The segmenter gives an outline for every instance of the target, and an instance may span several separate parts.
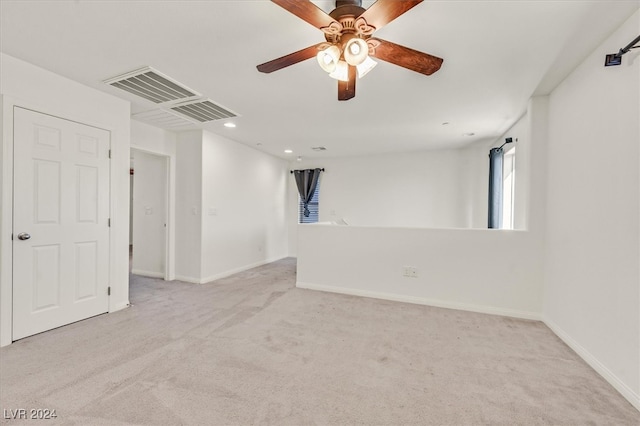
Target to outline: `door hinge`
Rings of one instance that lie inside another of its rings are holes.
[[[107,295],[110,296],[111,294],[111,287],[108,287],[107,290]]]
[[[112,219],[108,218],[108,227],[111,227],[111,220]]]
[[[112,152],[110,148],[108,151],[108,158],[111,159],[112,157]]]
[[[15,235],[11,234],[11,240],[14,240],[14,236]]]

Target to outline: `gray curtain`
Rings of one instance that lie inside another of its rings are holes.
[[[305,217],[309,217],[310,212],[308,209],[308,204],[314,195],[321,170],[319,167],[315,169],[295,170],[293,172],[300,197],[303,203],[304,209],[303,213]]]
[[[494,148],[490,150],[489,156],[490,160],[489,175],[489,188],[488,211],[488,228],[502,228],[503,195],[502,193],[503,187],[503,163],[504,153],[502,148]]]

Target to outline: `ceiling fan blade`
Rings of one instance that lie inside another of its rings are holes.
[[[345,82],[340,80],[338,82],[338,101],[345,101],[355,97],[356,78],[357,70],[355,66],[348,66],[348,76],[349,80]]]
[[[258,71],[265,73],[270,73],[316,56],[318,52],[318,47],[327,43],[319,43],[317,44],[284,56],[259,65],[257,67]]]
[[[379,29],[423,1],[424,0],[378,0],[361,15],[369,25]]]
[[[376,47],[370,52],[370,56],[377,58],[425,75],[430,75],[439,70],[443,62],[443,59],[412,49],[391,42],[376,38],[371,38],[367,41]]]
[[[308,0],[270,0],[273,2],[305,21],[317,28],[322,28],[330,26],[335,20],[332,18],[322,10]]]

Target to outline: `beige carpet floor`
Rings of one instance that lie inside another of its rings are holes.
[[[137,424],[160,425],[254,425],[640,425],[640,413],[541,323],[481,314],[304,290],[295,288],[295,260],[287,259],[201,286],[132,276],[130,309],[90,319],[21,340],[0,350],[0,409],[25,408],[56,409],[57,419],[34,424],[114,425]],[[3,421],[12,424],[29,424],[29,420]]]

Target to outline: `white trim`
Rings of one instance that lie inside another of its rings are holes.
[[[185,276],[181,275],[176,275],[175,278],[175,280],[185,282],[196,284],[201,284],[200,280],[198,278]]]
[[[314,290],[366,297],[387,300],[451,309],[453,309],[495,315],[540,321],[542,316],[538,313],[487,306],[445,301],[434,299],[412,296],[381,292],[376,292],[365,290],[308,283],[296,282],[297,288]]]
[[[565,343],[610,384],[626,399],[640,412],[640,395],[635,392],[620,379],[585,348],[552,321],[546,318],[542,321]]]
[[[267,259],[237,268],[233,269],[207,277],[201,279],[200,284],[208,283],[214,281],[231,276],[232,275],[257,267],[277,261],[285,258],[288,256],[283,256],[277,258]]]
[[[0,156],[2,176],[0,176],[0,182],[2,186],[0,193],[0,321],[0,346],[6,346],[12,343],[12,307],[13,291],[12,272],[13,266],[12,243],[11,237],[13,228],[13,108],[15,101],[6,96],[2,96],[2,114],[0,118],[2,131],[0,149]]]
[[[114,306],[110,312],[107,313],[112,313],[118,311],[128,308],[131,306],[130,303],[122,303],[124,304],[119,304]]]
[[[146,271],[137,269],[132,269],[131,273],[137,275],[154,278],[165,279],[165,274],[161,272]]]
[[[177,275],[176,275],[175,279],[181,281],[198,284],[203,284],[212,282],[247,270],[284,259],[289,256],[283,256],[276,258],[268,259],[257,262],[237,268],[236,268],[204,278],[199,278]]]

